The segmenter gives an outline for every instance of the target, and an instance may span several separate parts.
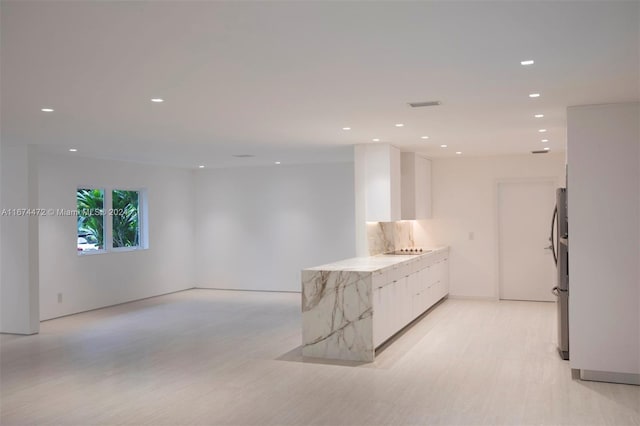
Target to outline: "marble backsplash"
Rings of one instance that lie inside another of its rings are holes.
[[[367,223],[367,235],[369,255],[372,256],[387,252],[398,250],[402,248],[414,247],[414,242],[413,221],[398,221],[396,222],[371,222]]]

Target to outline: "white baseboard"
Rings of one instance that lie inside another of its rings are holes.
[[[606,372],[602,371],[586,370],[580,370],[580,380],[607,382],[634,385],[640,385],[640,374],[626,373]]]
[[[454,295],[448,294],[448,298],[452,299],[465,300],[472,300],[491,301],[498,301],[497,297],[491,296],[472,296]]]
[[[194,289],[203,290],[207,290],[230,291],[254,292],[280,293],[296,293],[300,294],[302,291],[286,290],[278,290],[256,289],[240,289],[226,288],[204,287],[194,287]]]

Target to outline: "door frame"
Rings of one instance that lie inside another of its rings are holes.
[[[494,272],[496,278],[494,288],[494,299],[497,301],[501,300],[503,282],[501,270],[502,262],[502,257],[500,217],[500,185],[510,183],[550,183],[556,187],[560,187],[560,177],[546,176],[548,177],[514,178],[499,178],[494,181],[494,238],[495,244],[494,251],[495,255]],[[549,218],[549,227],[551,223],[552,211],[550,211]]]

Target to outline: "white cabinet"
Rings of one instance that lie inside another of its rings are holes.
[[[372,329],[374,347],[379,346],[382,342],[382,324],[384,316],[381,293],[381,287],[374,287],[372,294],[373,301],[372,302],[373,313],[372,322]]]
[[[401,216],[403,220],[427,219],[431,218],[431,161],[410,152],[401,153]]]
[[[364,207],[364,217],[366,221],[383,222],[390,222],[400,220],[431,219],[431,161],[411,152],[401,153],[399,149],[389,144],[367,144],[365,145],[356,145],[354,152],[356,197],[361,200]]]
[[[415,317],[414,314],[414,295],[419,292],[419,288],[421,276],[420,271],[416,271],[408,276],[406,281],[406,285],[404,289],[403,296],[403,305],[402,322],[401,326],[403,327],[410,323]]]
[[[411,320],[415,319],[422,311],[422,301],[421,294],[423,293],[424,289],[425,271],[426,273],[428,267],[417,272],[410,288],[411,306]]]
[[[394,293],[394,288],[393,283],[386,285],[382,287],[381,292],[381,296],[383,308],[384,316],[382,326],[382,341],[387,340],[393,333],[393,321],[395,314],[394,299],[393,295]]]
[[[390,293],[391,313],[389,317],[389,327],[386,338],[390,337],[402,327],[401,323],[402,305],[403,304],[402,297],[402,291],[407,281],[407,277],[402,277],[395,281],[390,285],[391,289]]]
[[[441,291],[442,297],[446,296],[449,292],[449,267],[448,258],[444,258],[442,262],[441,273],[442,290]]]
[[[412,300],[410,290],[410,284],[413,279],[412,275],[399,277],[399,278],[381,287],[378,293],[380,300],[379,305],[382,318],[375,320],[377,313],[374,307],[374,344],[377,346],[387,340],[411,321],[411,304]],[[379,324],[380,329],[375,333],[375,324]]]
[[[392,317],[391,308],[392,304],[390,299],[391,289],[391,285],[387,284],[374,290],[373,295],[373,309],[375,314],[373,316],[373,331],[374,347],[378,346],[390,337],[391,325],[389,324],[391,315]]]
[[[448,266],[448,258],[443,258],[436,261],[432,267],[433,269],[433,275],[432,279],[431,286],[433,290],[433,300],[432,305],[447,295],[449,291]]]
[[[448,295],[449,293],[449,266],[448,257],[445,257],[443,260],[442,281],[443,279],[443,291],[444,295]]]
[[[374,272],[372,276],[373,294],[373,332],[374,348],[379,346],[448,294],[448,260],[445,253],[440,252],[395,265],[384,270]]]
[[[401,191],[400,150],[392,145],[384,144],[355,145],[354,157],[356,180],[356,196],[364,198],[365,221],[387,222],[401,220]]]
[[[413,314],[414,319],[419,316],[426,310],[426,306],[428,305],[430,297],[429,281],[431,273],[431,269],[430,266],[425,266],[419,273],[420,281],[418,294],[416,296],[416,302],[414,306],[416,310]]]

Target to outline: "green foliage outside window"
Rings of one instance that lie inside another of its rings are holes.
[[[117,190],[112,191],[113,237],[113,248],[124,247],[137,247],[139,244],[139,191]]]
[[[103,218],[104,212],[104,194],[102,190],[98,189],[87,189],[81,188],[77,190],[77,204],[78,218],[77,222],[78,236],[90,236],[91,240],[95,241],[99,249],[104,249],[104,222]]]

